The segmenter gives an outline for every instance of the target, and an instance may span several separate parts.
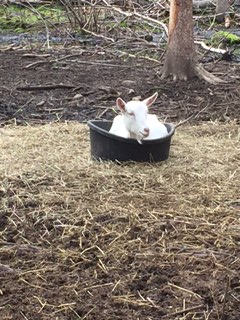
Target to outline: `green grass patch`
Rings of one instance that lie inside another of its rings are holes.
[[[6,31],[13,31],[19,33],[29,31],[33,31],[32,28],[36,29],[39,27],[43,27],[45,23],[48,23],[49,25],[66,21],[65,12],[59,7],[52,8],[46,5],[36,8],[27,8],[14,5],[9,6],[4,6],[0,7],[0,29]]]
[[[213,45],[217,45],[222,42],[226,43],[230,45],[234,45],[235,44],[240,43],[240,37],[232,33],[225,31],[218,31],[218,32],[214,34],[211,38],[211,44]]]

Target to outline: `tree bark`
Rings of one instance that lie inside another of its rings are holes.
[[[165,62],[162,75],[163,78],[171,74],[174,80],[181,79],[186,80],[196,75],[194,66],[196,61],[195,60],[195,50],[193,32],[192,5],[192,0],[172,0],[170,6],[169,32],[168,39],[168,46],[166,54]]]
[[[220,23],[224,22],[225,20],[225,15],[227,11],[233,2],[233,0],[217,0],[216,7],[216,21]]]
[[[193,31],[193,19],[192,14],[193,4],[192,0],[171,0],[170,7],[169,29],[168,40],[168,45],[164,65],[162,71],[162,79],[172,74],[174,81],[178,80],[187,80],[196,76],[212,83],[224,82],[222,80],[209,73],[200,66],[197,62]]]

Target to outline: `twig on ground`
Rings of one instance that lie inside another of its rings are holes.
[[[30,64],[25,67],[25,69],[30,69],[30,68],[38,66],[43,64],[50,63],[52,62],[48,61],[37,61],[35,62]]]
[[[83,31],[96,37],[101,38],[105,40],[109,41],[113,43],[116,41],[112,38],[107,37],[101,34],[98,34],[94,32],[84,28],[82,28]]]
[[[47,58],[51,56],[51,54],[40,54],[26,53],[27,54],[23,54],[22,57],[27,58]]]
[[[192,311],[196,311],[195,310],[204,308],[204,304],[201,304],[199,305],[182,310],[178,311],[177,311],[173,313],[166,315],[163,316],[162,319],[169,318],[169,316],[172,320],[173,319],[172,317],[185,314]]]
[[[189,294],[197,298],[202,299],[202,297],[194,292],[190,290],[184,288],[171,283],[168,283],[168,285],[176,289],[180,290]]]
[[[157,64],[161,64],[160,63],[158,60],[151,58],[147,56],[143,56],[137,55],[123,51],[119,50],[117,50],[115,51],[121,54],[119,55],[126,56],[127,56],[131,58],[136,58],[146,60],[157,63]]]
[[[99,120],[107,111],[112,110],[112,108],[106,107],[97,117]]]
[[[45,61],[37,61],[26,66],[25,69],[29,69],[37,66],[43,64],[48,64],[57,63],[63,60],[73,57],[81,56],[81,54],[72,54],[74,55],[70,55],[60,58],[61,59],[56,59]],[[78,63],[81,64],[94,65],[98,65],[112,67],[119,67],[119,65],[118,64],[104,63],[101,61],[91,61],[79,60]],[[121,68],[130,68],[130,66],[126,65],[121,65]],[[136,58],[136,56],[134,55],[132,56]],[[157,62],[157,60],[154,61]],[[137,65],[133,66],[136,67],[136,66]],[[153,61],[155,60],[150,60]],[[149,59],[151,59],[150,57]]]
[[[50,60],[41,61],[37,61],[26,66],[25,65],[25,69],[29,69],[33,67],[35,67],[42,64],[46,64],[50,63],[48,64],[56,63],[60,61],[66,60],[66,59],[74,57],[82,56],[83,50],[82,50],[78,53],[74,54],[70,54],[63,57]],[[45,58],[47,56],[41,56]]]
[[[180,123],[176,124],[175,128],[176,128],[184,124],[190,120],[197,117],[197,116],[209,107],[209,104],[208,104],[196,114],[191,115],[191,116],[184,120],[179,122]]]
[[[30,102],[34,100],[34,98],[32,98],[23,105],[15,112],[14,113],[13,115],[15,115],[19,113],[19,112],[23,112],[22,111]]]

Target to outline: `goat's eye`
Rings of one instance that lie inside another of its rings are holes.
[[[131,116],[134,116],[134,113],[132,112],[127,113]]]

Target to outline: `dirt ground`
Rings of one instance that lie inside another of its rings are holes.
[[[78,319],[95,320],[157,320],[162,319],[239,320],[240,310],[239,281],[239,237],[236,232],[226,238],[224,232],[212,229],[219,224],[223,229],[232,223],[234,230],[239,230],[238,220],[233,217],[239,208],[239,202],[224,195],[231,186],[236,198],[239,181],[234,180],[228,189],[218,169],[224,164],[226,155],[216,161],[210,181],[223,180],[223,186],[214,191],[208,183],[208,177],[200,177],[202,172],[178,170],[177,179],[168,172],[164,175],[164,166],[159,168],[163,173],[162,179],[179,184],[179,191],[184,184],[191,193],[190,183],[196,181],[196,204],[202,211],[202,217],[193,217],[191,210],[195,202],[188,193],[179,195],[179,200],[173,194],[166,198],[160,182],[151,177],[151,167],[146,167],[146,177],[136,173],[134,196],[127,194],[115,194],[110,190],[103,188],[111,178],[111,172],[92,171],[86,163],[77,171],[71,165],[64,167],[74,156],[69,148],[58,168],[50,152],[46,156],[46,162],[51,160],[51,174],[45,174],[34,162],[34,155],[44,154],[44,137],[51,137],[54,150],[60,151],[75,145],[77,137],[87,133],[75,129],[73,138],[68,136],[70,129],[61,127],[52,133],[43,131],[37,139],[32,142],[30,151],[26,149],[26,154],[32,153],[33,161],[29,172],[19,169],[2,177],[0,192],[1,201],[0,220],[1,247],[0,266],[0,318],[4,320],[73,320]],[[207,127],[198,135],[206,148],[197,155],[201,157],[213,146],[208,146],[204,137],[213,136],[216,141],[224,137],[225,129],[230,140],[231,132],[237,136],[237,128],[223,127],[235,119],[239,124],[240,106],[240,64],[222,61],[205,65],[206,69],[226,80],[226,84],[214,86],[198,80],[183,83],[160,79],[158,73],[161,68],[152,62],[119,59],[101,52],[58,50],[49,53],[21,50],[1,50],[0,55],[0,123],[3,128],[16,124],[33,126],[31,135],[36,136],[35,125],[52,122],[77,121],[84,122],[94,118],[111,119],[114,115],[114,102],[119,95],[127,100],[140,96],[144,98],[158,90],[159,97],[152,110],[166,121],[175,123],[195,115],[188,123],[193,125],[217,120],[224,122],[222,131],[213,133]],[[110,168],[119,186],[128,184],[129,178],[134,179],[134,165],[127,167]],[[24,167],[24,147],[28,145],[28,133],[19,131],[24,136],[17,142],[19,149],[10,155],[12,163],[20,155]],[[97,196],[102,192],[102,209],[106,203],[105,197],[111,198],[116,208],[106,211],[97,208]],[[173,211],[185,210],[185,216],[175,219],[174,214],[165,216],[164,212],[168,199]],[[148,222],[146,208],[140,205],[141,196],[149,202],[149,210],[154,214]],[[147,192],[140,194],[145,178],[147,186],[156,188],[156,195]],[[228,159],[233,169],[240,157],[235,154]],[[185,157],[181,158],[175,160],[187,167],[191,161]],[[115,243],[119,244],[116,252],[105,252]],[[131,216],[131,207],[138,208],[139,216]],[[180,238],[186,231],[190,233],[185,244]],[[96,184],[93,179],[90,184],[86,178],[96,173]],[[2,156],[2,163],[9,164],[10,158]],[[161,220],[154,220],[154,215],[161,211]],[[204,195],[199,196],[197,190],[203,185]],[[82,216],[74,216],[82,204]],[[221,150],[225,146],[223,141],[217,148]],[[76,158],[80,159],[82,150],[78,151]],[[63,176],[67,167],[69,177]],[[188,144],[190,158],[192,145]],[[41,161],[47,166],[43,155]],[[11,145],[11,134],[7,147]],[[195,152],[198,145],[193,143]],[[60,131],[60,140],[56,138]],[[120,216],[117,210],[123,210]]]
[[[55,51],[51,53],[47,57],[40,53],[21,51],[1,51],[0,56],[0,121],[2,125],[9,123],[25,124],[32,123],[43,123],[51,121],[57,121],[74,120],[83,122],[94,118],[113,119],[114,113],[115,99],[120,96],[127,100],[140,96],[144,98],[158,90],[159,97],[152,110],[159,115],[162,119],[176,123],[202,111],[196,118],[192,119],[190,123],[197,123],[203,121],[215,120],[224,121],[239,119],[240,109],[240,71],[239,64],[220,61],[216,63],[206,64],[207,69],[228,82],[217,86],[210,85],[202,81],[196,80],[184,83],[179,82],[174,83],[170,80],[161,80],[159,76],[160,66],[153,62],[130,60],[121,60],[112,55],[102,54],[101,50],[96,51],[86,50],[79,54],[79,50],[67,50]],[[34,86],[34,90],[28,91],[28,86]],[[45,86],[42,90],[39,86]]]

